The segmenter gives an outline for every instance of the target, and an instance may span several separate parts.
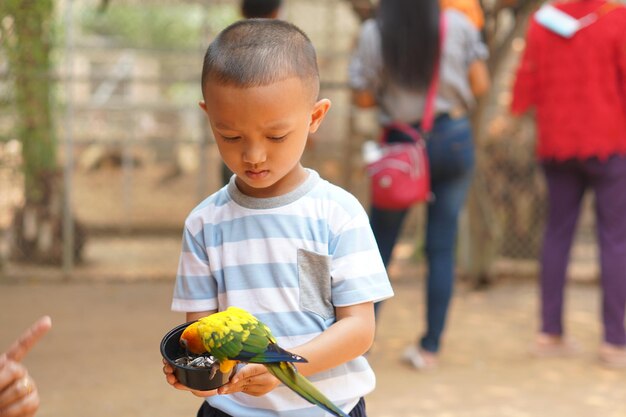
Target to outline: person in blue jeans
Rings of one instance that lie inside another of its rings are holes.
[[[407,0],[380,0],[376,18],[364,22],[349,68],[355,104],[361,107],[378,106],[381,126],[387,126],[395,122],[407,123],[419,130],[426,99],[426,91],[435,72],[436,62],[440,58],[439,82],[434,108],[436,116],[434,126],[426,140],[430,166],[431,184],[434,200],[428,204],[425,247],[429,273],[426,278],[426,328],[422,336],[404,351],[403,359],[416,369],[436,368],[448,309],[453,291],[455,256],[458,217],[463,206],[470,186],[474,164],[474,148],[471,127],[467,115],[475,103],[475,98],[488,90],[489,80],[485,62],[487,50],[478,32],[465,15],[453,9],[440,11],[438,0],[419,1]],[[371,207],[370,220],[384,264],[388,265],[404,219],[408,210],[392,211]],[[387,142],[412,141],[406,134],[396,130],[390,130]],[[441,13],[446,22],[444,41],[440,44],[440,31]]]

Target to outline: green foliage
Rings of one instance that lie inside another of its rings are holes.
[[[213,30],[219,30],[238,18],[238,11],[231,5],[216,5],[209,8],[198,5],[178,4],[159,5],[149,4],[120,4],[113,1],[104,13],[94,9],[85,9],[80,18],[80,24],[84,32],[96,34],[119,40],[124,46],[150,48],[196,48],[203,45],[203,34],[207,26]]]

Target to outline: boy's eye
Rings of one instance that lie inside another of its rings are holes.
[[[230,136],[232,137],[222,135],[222,137],[225,141],[230,142],[235,141],[241,138],[239,137],[241,136]]]
[[[281,136],[268,136],[268,139],[275,141],[281,141],[285,139],[287,135],[283,135]]]

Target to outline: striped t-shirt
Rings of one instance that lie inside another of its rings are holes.
[[[393,293],[365,212],[356,198],[344,190],[321,179],[315,171],[309,170],[308,179],[295,190],[282,196],[262,199],[249,197],[240,192],[232,179],[228,185],[209,197],[191,212],[185,223],[182,249],[172,305],[173,311],[192,312],[227,309],[230,305],[246,309],[270,327],[279,344],[286,349],[303,344],[316,337],[335,322],[334,307],[348,306],[371,301],[375,302],[391,297]],[[232,415],[256,417],[314,417],[327,415],[321,408],[311,405],[282,385],[264,396],[256,397],[241,393],[208,397],[207,401],[214,407]],[[308,377],[325,395],[348,413],[360,398],[375,389],[375,377],[366,359],[360,357],[332,369]]]

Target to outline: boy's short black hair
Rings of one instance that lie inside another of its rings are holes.
[[[209,81],[243,88],[265,86],[292,77],[297,77],[312,88],[313,100],[317,97],[319,90],[319,77],[315,49],[306,34],[294,25],[284,21],[272,19],[248,19],[234,23],[222,31],[209,46],[205,54],[202,72],[202,90],[204,95],[205,86]]]
[[[241,5],[241,9],[242,15],[246,18],[260,18],[271,17],[271,15],[277,12],[281,5],[282,1],[280,0],[242,0]]]

